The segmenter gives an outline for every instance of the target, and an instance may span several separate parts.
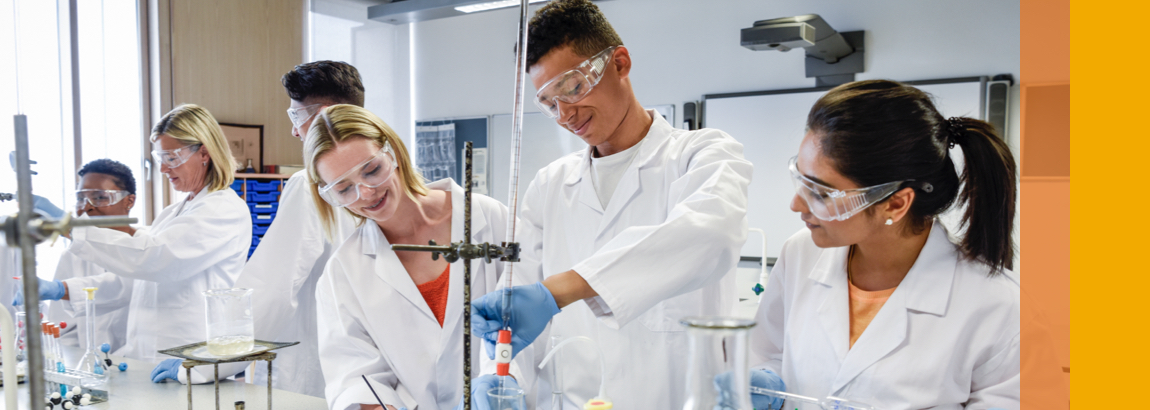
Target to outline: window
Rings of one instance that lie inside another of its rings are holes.
[[[77,22],[80,111],[81,147],[74,147],[74,124],[77,119],[73,111],[72,50],[68,1],[16,0],[0,0],[0,90],[0,152],[5,157],[15,149],[12,117],[19,112],[28,116],[30,157],[38,163],[31,168],[39,174],[33,177],[33,192],[66,210],[74,209],[77,157],[83,163],[100,158],[110,158],[129,165],[137,177],[137,196],[143,197],[145,188],[142,163],[141,116],[140,43],[138,35],[138,12],[135,0],[77,1]],[[61,243],[51,246],[45,243],[37,247],[38,277],[52,278],[59,255],[67,248]],[[16,189],[16,174],[6,161],[0,168],[0,192],[14,193]],[[15,201],[0,203],[0,212],[8,214],[16,211]],[[143,202],[140,197],[132,215],[143,219]]]

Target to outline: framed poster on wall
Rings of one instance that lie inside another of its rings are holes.
[[[238,172],[244,172],[250,161],[252,168],[258,172],[263,169],[263,162],[262,158],[264,126],[226,123],[219,123],[227,141]]]

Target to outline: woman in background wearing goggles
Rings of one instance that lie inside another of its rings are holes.
[[[1019,408],[1020,288],[1011,274],[1016,252],[1013,238],[1017,189],[1016,162],[1006,143],[987,122],[969,118],[944,118],[936,109],[929,95],[915,88],[891,81],[875,80],[845,84],[827,92],[809,111],[806,134],[790,169],[796,190],[791,206],[809,228],[796,233],[784,245],[771,275],[752,330],[753,385],[777,389],[780,376],[788,392],[818,398],[833,396],[866,403],[882,409],[956,409]],[[966,231],[952,232],[940,222],[939,215],[954,207]],[[966,169],[956,173],[955,148],[960,148]],[[1052,355],[1046,365],[1056,366]]]
[[[130,168],[119,162],[109,159],[98,159],[84,165],[78,172],[80,180],[76,193],[76,216],[128,216],[136,199],[136,182]],[[120,280],[98,288],[94,335],[96,345],[108,343],[113,351],[125,345],[128,309],[131,293],[131,282],[125,286]],[[97,276],[108,272],[102,267],[79,258],[73,252],[64,252],[61,257],[54,275],[54,281],[65,281],[73,278]],[[67,320],[74,325],[61,330],[60,340],[67,346],[82,346],[86,323],[82,320]],[[67,303],[51,302],[47,317],[53,320],[60,320],[71,315]],[[137,230],[129,225],[111,228],[132,236]]]
[[[79,227],[71,231],[73,242],[69,251],[81,259],[98,265],[111,272],[100,276],[69,279],[63,282],[41,282],[41,294],[47,288],[56,289],[56,294],[41,298],[70,300],[69,307],[78,316],[84,315],[83,288],[97,286],[96,300],[106,299],[103,292],[119,283],[131,288],[126,345],[114,354],[160,364],[152,371],[153,382],[187,377],[179,365],[179,359],[168,359],[156,351],[202,341],[206,333],[204,289],[231,288],[244,265],[251,240],[251,218],[247,204],[229,188],[236,173],[229,147],[216,120],[205,108],[189,104],[177,107],[165,115],[152,129],[153,156],[175,190],[189,195],[164,209],[147,229],[142,229],[133,235],[112,229]],[[211,369],[192,371],[194,383],[211,380]],[[103,201],[103,196],[91,195],[84,200]]]
[[[393,252],[390,244],[427,244],[429,239],[443,245],[463,239],[464,190],[448,178],[425,185],[421,174],[414,168],[403,142],[388,125],[367,110],[353,105],[333,105],[318,112],[306,137],[304,157],[322,224],[330,235],[335,212],[348,212],[360,225],[334,253],[317,285],[319,354],[326,386],[325,393],[330,409],[379,409],[378,401],[361,376],[366,375],[378,396],[388,408],[451,409],[462,397],[462,320],[467,319],[461,309],[463,260],[451,263],[423,252]],[[472,242],[503,242],[508,208],[491,198],[475,194],[472,205]],[[471,297],[476,298],[495,290],[502,263],[473,261]],[[479,376],[482,343],[472,342],[473,376]]]

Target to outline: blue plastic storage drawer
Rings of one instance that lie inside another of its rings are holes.
[[[254,203],[263,203],[274,202],[278,200],[279,192],[275,191],[276,192],[266,193],[249,192],[247,195],[247,202]]]
[[[253,234],[251,245],[253,247],[258,246],[260,242],[260,237],[258,236],[254,236]]]
[[[240,180],[236,180],[230,185],[231,189],[232,189],[238,192],[242,192],[243,190],[244,181]]]
[[[274,212],[269,214],[253,214],[252,217],[253,224],[258,225],[270,225],[275,218],[276,214]]]
[[[253,225],[253,234],[257,236],[263,236],[267,231],[270,226],[271,225]]]
[[[255,180],[248,180],[247,183],[248,192],[256,192],[261,193],[278,192],[281,182],[280,180],[275,180],[264,182],[259,181]]]
[[[278,202],[273,202],[271,203],[250,203],[248,204],[251,214],[268,214],[277,212],[278,208]]]

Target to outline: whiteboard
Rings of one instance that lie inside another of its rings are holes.
[[[804,133],[807,114],[816,101],[826,91],[809,89],[784,92],[712,97],[705,99],[704,126],[724,131],[743,144],[745,157],[754,164],[754,172],[748,195],[748,222],[750,227],[764,229],[767,239],[767,257],[777,257],[785,240],[805,226],[797,214],[789,209],[794,192],[787,168],[788,160],[796,155]],[[982,83],[978,77],[948,82],[922,82],[916,87],[933,95],[938,109],[944,117],[962,116],[982,119]],[[762,257],[762,238],[756,234],[750,234],[740,255],[750,257]],[[952,211],[950,215],[945,215],[941,218],[948,227],[953,227],[957,214]],[[952,153],[958,167],[961,153]]]

